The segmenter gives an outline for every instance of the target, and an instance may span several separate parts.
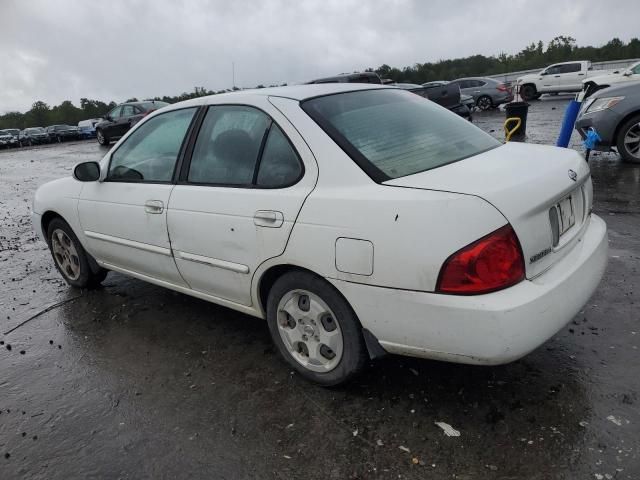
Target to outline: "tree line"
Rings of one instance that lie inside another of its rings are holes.
[[[463,58],[440,60],[436,62],[419,63],[401,68],[394,67],[384,64],[376,69],[370,68],[365,70],[376,72],[382,77],[398,82],[421,83],[434,80],[447,80],[467,76],[483,76],[539,68],[561,61],[580,60],[602,61],[632,58],[640,58],[640,40],[634,37],[627,44],[616,37],[600,47],[584,46],[577,46],[575,38],[568,36],[557,36],[545,45],[542,41],[532,43],[516,54],[509,54],[502,52],[493,56],[475,55]],[[61,123],[75,125],[81,120],[101,117],[118,104],[114,101],[106,102],[82,97],[79,108],[67,99],[53,108],[42,101],[36,101],[28,112],[9,112],[0,116],[0,128],[23,128],[35,126],[44,126]],[[219,94],[239,89],[237,88],[214,91],[201,87],[195,87],[193,92],[185,92],[180,95],[146,98],[172,103],[208,95]],[[261,83],[255,88],[265,88]],[[137,101],[135,97],[126,101]]]

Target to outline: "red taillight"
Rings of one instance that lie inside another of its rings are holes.
[[[514,285],[525,278],[525,266],[521,247],[513,229],[509,224],[499,229],[463,248],[449,257],[445,262],[440,272],[436,288],[437,292],[444,293],[466,295],[480,294],[499,290]]]
[[[504,84],[500,84],[495,88],[500,91],[506,92],[510,89]]]

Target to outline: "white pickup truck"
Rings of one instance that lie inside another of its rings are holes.
[[[545,93],[577,92],[583,89],[583,81],[588,77],[595,76],[590,61],[573,61],[554,64],[547,67],[540,72],[535,74],[527,74],[517,79],[517,85],[519,89],[520,95],[525,101],[536,99]],[[601,75],[608,72],[600,70],[596,75]]]
[[[613,70],[605,74],[599,74],[602,73],[597,71],[598,75],[587,78],[582,81],[585,93],[585,98],[589,96],[598,90],[629,81],[635,81],[640,80],[640,61],[638,61],[625,68]]]

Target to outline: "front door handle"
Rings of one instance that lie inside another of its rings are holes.
[[[268,227],[273,228],[277,228],[283,225],[284,218],[282,212],[269,210],[260,210],[255,212],[254,217],[254,224],[257,226]]]
[[[159,214],[163,212],[164,208],[163,202],[158,200],[147,200],[145,203],[145,211],[150,214]]]

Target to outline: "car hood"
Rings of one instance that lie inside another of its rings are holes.
[[[540,145],[511,142],[481,154],[450,164],[424,172],[383,182],[387,185],[461,193],[481,197],[498,209],[513,227],[520,241],[527,264],[527,277],[531,278],[541,273],[565,255],[569,248],[564,249],[578,234],[590,211],[592,199],[592,191],[589,167],[583,158],[573,150]],[[575,226],[561,237],[561,242],[554,249],[549,213],[550,208],[571,195],[575,213]]]
[[[525,82],[528,81],[536,80],[540,78],[540,72],[536,73],[527,74],[522,76],[517,79],[516,83],[520,84]]]

